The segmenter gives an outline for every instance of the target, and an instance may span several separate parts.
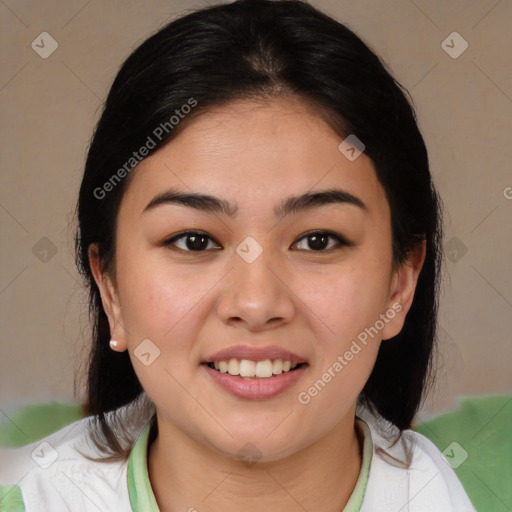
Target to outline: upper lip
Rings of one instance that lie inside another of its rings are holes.
[[[207,363],[232,359],[230,358],[241,359],[245,359],[255,361],[261,361],[269,359],[273,360],[280,359],[284,361],[289,361],[297,364],[306,362],[306,359],[292,352],[277,346],[256,347],[249,345],[237,345],[225,348],[206,357],[202,362]]]

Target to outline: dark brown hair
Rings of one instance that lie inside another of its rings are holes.
[[[115,78],[90,144],[77,207],[79,225],[76,238],[77,263],[90,291],[90,308],[93,324],[93,344],[89,362],[86,410],[97,422],[105,449],[121,456],[127,453],[105,415],[115,418],[118,409],[144,396],[127,352],[117,353],[109,349],[110,330],[99,293],[89,267],[88,250],[90,244],[97,244],[104,270],[114,271],[116,224],[116,215],[129,179],[116,180],[106,194],[98,193],[115,174],[124,176],[134,151],[144,145],[156,128],[166,123],[168,128],[147,156],[154,153],[187,126],[188,120],[208,110],[236,99],[273,96],[284,93],[298,95],[329,114],[341,138],[354,133],[365,145],[365,152],[372,161],[386,193],[391,211],[393,260],[396,267],[405,261],[411,249],[426,239],[426,258],[418,280],[413,302],[401,333],[381,345],[375,365],[359,399],[402,430],[409,428],[420,403],[432,369],[431,360],[436,333],[442,235],[441,205],[431,178],[426,148],[418,127],[414,111],[404,91],[373,51],[347,27],[301,0],[239,0],[229,4],[216,5],[194,11],[169,23],[146,40],[126,59]],[[198,104],[173,130],[169,126],[169,119],[192,99]]]

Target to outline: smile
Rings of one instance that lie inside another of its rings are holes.
[[[295,370],[303,363],[292,363],[291,361],[279,359],[272,360],[268,359],[260,361],[255,361],[247,359],[242,359],[232,358],[228,360],[222,360],[206,363],[209,367],[221,373],[226,373],[232,376],[238,376],[244,378],[252,378],[265,379]]]

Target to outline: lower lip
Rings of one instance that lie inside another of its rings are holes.
[[[202,364],[202,366],[215,382],[228,392],[237,397],[252,400],[260,400],[272,398],[278,395],[293,386],[304,373],[307,367],[305,364],[295,370],[268,378],[244,378],[237,376],[233,376],[228,373],[223,373],[211,368],[207,364]]]

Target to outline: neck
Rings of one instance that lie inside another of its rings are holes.
[[[171,424],[158,420],[159,433],[149,449],[148,471],[152,487],[161,512],[184,510],[207,512],[220,510],[224,512],[245,511],[287,512],[303,510],[321,510],[325,512],[340,512],[348,501],[358,478],[362,462],[361,447],[362,443],[354,427],[354,415],[350,415],[338,424],[332,431],[312,445],[283,459],[251,465],[226,456],[190,438]]]

